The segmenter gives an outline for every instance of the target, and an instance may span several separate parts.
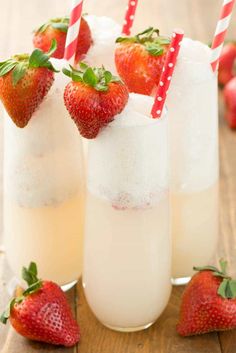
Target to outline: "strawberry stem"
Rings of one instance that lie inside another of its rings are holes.
[[[71,65],[70,67],[71,71],[65,68],[62,70],[65,75],[69,77],[75,82],[81,82],[92,87],[96,90],[99,91],[104,92],[108,91],[109,87],[109,83],[116,82],[122,82],[119,77],[115,76],[113,76],[111,72],[108,71],[103,67],[100,68],[90,67],[86,64],[82,62],[80,62],[80,69],[78,70],[74,69]]]
[[[137,43],[143,45],[148,52],[153,56],[160,56],[164,54],[164,51],[166,47],[170,44],[170,38],[165,36],[160,36],[159,31],[159,29],[155,29],[154,27],[150,27],[145,30],[132,37],[121,37],[117,38],[116,43],[120,43],[124,42],[129,43]]]

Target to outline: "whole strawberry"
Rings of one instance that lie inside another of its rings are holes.
[[[37,278],[37,267],[35,263],[31,263],[28,269],[24,268],[22,272],[24,280],[28,283],[29,287],[20,295],[12,299],[7,309],[1,316],[1,322],[5,325],[8,319],[9,319],[14,329],[21,335],[28,339],[56,345],[62,345],[68,347],[74,346],[80,340],[80,334],[77,322],[74,320],[71,309],[63,292],[57,284],[49,281],[43,281]]]
[[[127,87],[121,82],[119,78],[114,76],[103,68],[92,68],[83,63],[80,63],[80,70],[76,70],[71,67],[71,71],[63,68],[63,73],[72,78],[72,81],[66,86],[64,94],[64,102],[69,113],[76,124],[82,136],[89,139],[93,139],[98,135],[99,131],[114,119],[115,115],[119,114],[124,108],[128,100],[129,95]]]
[[[117,71],[120,76],[127,85],[130,92],[148,95],[152,94],[154,88],[158,85],[160,78],[166,55],[170,43],[170,39],[159,35],[159,30],[158,30],[151,27],[141,33],[140,33],[133,37],[124,37],[118,38],[116,42],[118,43],[115,52],[115,60]]]
[[[195,274],[187,286],[183,294],[180,312],[180,317],[177,326],[177,332],[182,336],[188,336],[216,331],[227,330],[236,328],[236,281],[227,276],[226,271],[227,262],[220,260],[221,270],[219,270],[213,266],[208,266],[194,269],[199,273]]]
[[[225,101],[225,118],[228,124],[232,129],[236,129],[236,77],[234,77],[227,83],[224,89],[223,93]]]
[[[236,49],[236,43],[232,42],[230,42],[224,45],[219,62],[219,67],[218,80],[220,85],[223,86],[227,84],[234,76],[235,72]]]
[[[27,54],[17,55],[6,61],[0,63],[0,98],[6,110],[13,121],[18,127],[22,128],[27,125],[33,114],[45,97],[52,85],[54,80],[54,73],[56,71],[50,61],[50,56],[56,49],[56,43],[54,40],[49,52],[45,54],[40,49],[35,49],[30,56]]]
[[[69,23],[69,17],[65,17],[61,18],[50,19],[47,23],[43,24],[40,28],[36,30],[33,39],[34,48],[38,48],[45,52],[49,50],[52,40],[55,39],[58,45],[56,50],[53,54],[54,58],[62,59],[64,56],[66,37],[68,29]],[[92,43],[92,39],[91,32],[89,26],[84,17],[81,18],[80,29],[78,38],[77,47],[75,61],[77,62],[81,59],[83,55],[87,53]]]

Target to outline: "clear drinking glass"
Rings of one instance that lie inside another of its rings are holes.
[[[171,244],[169,226],[168,162],[167,139],[167,116],[159,120],[154,120],[149,117],[153,100],[146,96],[131,94],[127,109],[101,132],[95,140],[91,140],[89,144],[88,167],[87,200],[85,223],[85,237],[83,279],[83,284],[87,300],[94,314],[106,326],[117,331],[137,331],[148,327],[157,319],[164,309],[168,301],[171,289]]]
[[[84,218],[84,171],[81,140],[75,125],[68,115],[64,105],[63,96],[66,77],[60,73],[55,75],[55,80],[49,92],[25,128],[21,129],[14,125],[9,116],[5,112],[4,131],[4,239],[8,261],[15,275],[19,278],[22,266],[28,265],[30,261],[35,261],[38,266],[39,273],[42,278],[53,280],[66,289],[80,277],[82,270],[82,238]],[[57,67],[63,64],[54,58],[53,63]]]
[[[172,275],[174,284],[182,284],[187,282],[194,272],[192,266],[203,266],[209,264],[216,250],[218,238],[218,191],[219,169],[218,142],[218,106],[217,73],[213,73],[210,63],[210,49],[204,44],[184,38],[168,99],[171,154],[171,195],[172,217],[173,259]]]

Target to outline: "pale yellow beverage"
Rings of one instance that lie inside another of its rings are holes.
[[[20,277],[22,267],[29,263],[33,260],[37,263],[39,272],[41,277],[47,279],[52,279],[61,285],[69,283],[79,278],[82,272],[82,250],[83,248],[82,239],[84,208],[84,199],[79,195],[55,206],[50,206],[35,208],[23,207],[16,204],[9,200],[5,202],[5,207],[4,222],[6,237],[6,247],[9,263],[12,269],[15,269],[17,276]]]
[[[173,242],[174,249],[173,254],[173,267],[172,274],[174,278],[188,277],[194,273],[193,268],[197,264],[204,265],[212,258],[216,249],[218,237],[218,184],[217,182],[208,188],[199,192],[191,193],[172,193],[171,199],[173,211],[172,218],[172,226],[174,231]]]
[[[10,266],[17,278],[20,278],[22,266],[28,266],[30,261],[36,261],[39,273],[42,278],[54,281],[68,289],[81,276],[82,270],[83,225],[84,219],[84,172],[82,142],[75,125],[68,115],[63,99],[63,93],[67,78],[61,74],[56,74],[54,83],[45,98],[31,118],[27,126],[21,129],[14,125],[9,116],[5,112],[4,123],[4,238],[7,258]],[[54,66],[63,65],[63,63],[54,59]]]
[[[91,194],[88,195],[87,208],[87,218],[85,241],[85,258],[83,278],[87,300],[92,310],[100,321],[107,326],[114,329],[124,331],[136,331],[151,325],[160,315],[168,302],[171,290],[170,281],[170,274],[171,268],[170,264],[171,252],[169,232],[169,193],[164,193],[159,201],[152,208],[134,209],[117,209],[109,202],[101,199]]]
[[[150,117],[153,101],[151,97],[135,94],[130,94],[129,102],[121,114],[111,123],[93,140],[89,142],[88,158],[87,201],[85,221],[83,284],[87,300],[94,314],[106,326],[117,331],[136,331],[144,329],[153,324],[161,314],[167,305],[171,291],[171,244],[169,210],[168,169],[167,117],[165,113],[161,119],[155,120]]]

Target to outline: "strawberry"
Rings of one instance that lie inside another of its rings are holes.
[[[236,280],[232,280],[226,273],[227,261],[220,260],[221,270],[219,270],[213,266],[209,266],[198,268],[194,268],[198,273],[194,275],[190,282],[187,286],[183,294],[180,312],[180,317],[177,326],[177,332],[182,336],[188,336],[216,331],[227,330],[236,328]]]
[[[168,37],[159,36],[159,30],[158,30],[151,27],[143,32],[138,34],[134,37],[120,37],[115,41],[118,43],[115,51],[115,62],[118,73],[128,87],[130,92],[133,92],[147,95],[151,95],[154,89],[159,83],[161,73],[170,41]]]
[[[220,57],[219,66],[219,71],[218,80],[220,85],[223,86],[227,84],[234,76],[236,55],[236,43],[230,42],[224,46]]]
[[[51,87],[54,80],[54,72],[57,72],[52,65],[49,59],[51,54],[56,50],[56,42],[53,41],[52,46],[47,54],[36,48],[31,55],[25,54],[21,55],[17,55],[6,61],[0,63],[0,98],[7,112],[17,126],[21,128],[25,127],[28,123],[33,114],[45,97]]]
[[[13,327],[19,334],[28,339],[56,345],[62,345],[68,347],[74,346],[80,340],[80,334],[77,322],[74,320],[71,309],[63,292],[59,286],[53,282],[40,280],[37,276],[37,267],[35,263],[31,263],[28,269],[23,268],[22,274],[25,281],[28,283],[29,287],[21,294],[12,299],[7,309],[2,315],[0,320],[5,325],[9,319]]]
[[[58,45],[57,50],[53,54],[54,58],[62,59],[64,57],[64,53],[66,38],[67,33],[69,24],[69,17],[65,17],[61,18],[50,19],[47,23],[43,24],[40,28],[36,30],[33,39],[34,48],[38,48],[45,52],[49,50],[52,40],[55,39]],[[81,19],[79,35],[77,44],[77,48],[75,60],[77,62],[87,53],[92,43],[92,39],[91,32],[89,26],[83,16]]]
[[[226,85],[223,92],[225,101],[225,110],[226,108],[225,114],[225,118],[228,123],[228,124],[232,129],[236,129],[236,77],[235,77],[231,79]]]
[[[69,113],[76,124],[82,136],[89,139],[95,138],[99,134],[100,129],[104,127],[114,119],[115,115],[119,114],[124,108],[128,100],[128,88],[121,82],[119,78],[114,76],[103,68],[92,68],[83,63],[80,63],[80,70],[76,70],[71,67],[71,71],[63,69],[64,74],[72,78],[71,82],[67,84],[64,94],[64,102]]]

